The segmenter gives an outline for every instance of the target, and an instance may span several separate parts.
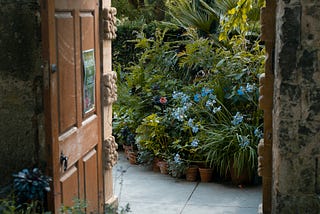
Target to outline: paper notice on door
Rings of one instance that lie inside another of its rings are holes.
[[[95,66],[94,49],[90,49],[92,50],[87,50],[82,52],[82,56],[84,69],[83,90],[83,113],[87,113],[94,109],[95,105],[95,77],[96,71]]]

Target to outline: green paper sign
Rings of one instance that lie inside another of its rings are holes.
[[[82,52],[84,71],[83,94],[83,108],[84,113],[87,113],[94,109],[95,105],[95,77],[96,71],[95,66],[94,49],[90,49],[92,50],[87,50]]]

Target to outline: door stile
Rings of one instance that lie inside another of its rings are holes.
[[[100,101],[96,108],[96,114],[99,115],[100,120],[98,134],[101,143],[97,144],[97,154],[98,160],[97,158],[98,174],[98,191],[99,209],[101,212],[104,208],[104,204],[103,177],[103,163],[102,159],[103,159],[102,153],[103,149],[102,142],[103,142],[102,129],[103,125],[102,114],[102,103],[103,98],[101,94],[101,78],[103,70],[101,68],[101,64],[102,62],[100,61],[101,57],[100,50],[100,24],[99,22],[100,18],[99,14],[100,8],[99,0],[95,11],[94,17],[95,17],[94,21],[94,25],[96,30],[94,31],[95,47],[95,59],[96,59],[99,72],[96,72],[97,77],[96,78],[96,84],[100,87],[96,87],[96,99]]]
[[[52,93],[57,93],[57,71],[55,71],[57,63],[56,60],[56,52],[54,51],[55,43],[55,23],[54,14],[55,2],[52,0],[43,0],[40,4],[41,9],[42,29],[42,45],[44,68],[44,101],[45,123],[45,129],[46,143],[48,152],[47,157],[47,174],[52,177],[53,181],[59,179],[59,167],[56,163],[55,157],[57,157],[58,153],[58,140],[57,136],[59,131],[58,124],[53,124],[52,121],[55,121],[58,116],[58,105],[57,101],[53,98]],[[62,200],[55,200],[57,197],[61,199],[61,195],[57,194],[55,190],[59,188],[59,183],[53,182],[51,185],[51,191],[48,195],[48,209],[54,211],[55,211],[55,207],[61,206],[55,202]]]
[[[42,55],[43,59],[42,64],[43,74],[44,80],[43,78],[44,85],[43,89],[44,97],[44,101],[43,99],[44,104],[45,126],[45,139],[47,150],[47,155],[46,153],[47,161],[46,175],[47,174],[52,177],[53,176],[52,171],[52,159],[49,157],[52,157],[52,151],[50,142],[52,138],[51,129],[51,113],[50,108],[51,104],[50,95],[50,61],[49,56],[50,56],[49,52],[50,46],[50,38],[49,34],[50,30],[50,25],[49,21],[53,14],[52,13],[49,8],[53,5],[47,5],[53,3],[49,1],[44,0],[40,2],[41,23],[42,45]],[[48,201],[53,201],[52,193],[47,194],[48,202],[48,209],[53,211],[53,205]],[[53,189],[53,185],[54,184],[50,183],[51,189]]]

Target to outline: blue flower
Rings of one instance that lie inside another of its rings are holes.
[[[216,102],[216,100],[207,100],[206,105],[206,107],[210,108],[210,107],[214,106],[214,105]]]
[[[181,163],[180,155],[177,153],[174,157],[175,164],[176,163]]]
[[[254,135],[258,138],[263,138],[263,134],[261,130],[258,128],[257,127],[254,131]]]
[[[240,139],[241,143],[240,141],[239,146],[244,147],[248,146],[250,143],[249,139],[245,136],[240,136]]]
[[[182,104],[183,103],[187,103],[190,99],[190,97],[182,92],[178,92],[174,91],[172,95],[172,98],[175,99],[181,99]]]
[[[214,114],[220,111],[221,111],[221,106],[217,107],[214,107],[212,111]]]
[[[177,99],[181,97],[182,93],[183,92],[178,92],[174,91],[172,95],[172,96],[173,99]]]
[[[206,87],[202,88],[201,92],[201,96],[204,97],[208,95],[209,94],[213,93],[213,89],[205,88]]]
[[[200,101],[201,95],[200,94],[196,94],[195,96],[194,94],[194,101],[198,103]]]
[[[198,147],[199,141],[198,139],[194,139],[191,143],[191,146],[195,148]]]
[[[245,88],[244,90],[243,86],[239,86],[241,87],[237,90],[238,95],[242,96],[243,95],[244,95]]]
[[[255,86],[248,83],[246,85],[246,91],[249,93],[253,92],[254,87]]]
[[[193,121],[194,120],[190,118],[188,121],[188,125],[191,129],[192,127],[192,132],[195,133],[196,133],[200,130],[199,129],[198,125],[194,125]]]
[[[233,120],[230,122],[234,125],[237,125],[241,123],[243,121],[243,117],[238,111],[234,117],[233,115]]]
[[[216,102],[217,96],[212,94],[209,95],[209,99],[210,99]]]
[[[199,127],[196,125],[192,127],[192,131],[193,133],[197,133],[199,131]]]
[[[184,94],[181,99],[182,103],[186,103],[189,102],[190,98],[189,96]]]
[[[187,111],[189,108],[190,107],[192,106],[192,103],[185,103],[183,107],[181,108],[185,111]]]
[[[181,122],[184,121],[185,116],[186,117],[185,113],[185,109],[183,108],[176,108],[172,113],[172,117],[176,119]]]

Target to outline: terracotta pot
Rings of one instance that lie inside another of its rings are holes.
[[[168,174],[168,163],[165,161],[160,161],[159,160],[158,165],[160,169],[160,173],[163,174]]]
[[[129,152],[132,152],[133,150],[133,146],[132,145],[128,146],[123,144],[123,148],[125,153],[126,158],[129,159]]]
[[[212,180],[213,174],[213,169],[209,168],[199,168],[200,175],[201,181],[202,182],[210,182]]]
[[[186,171],[186,180],[189,181],[195,181],[197,180],[198,170],[199,167],[197,166],[190,166]]]
[[[235,169],[232,167],[231,166],[230,173],[232,182],[234,185],[251,184],[252,182],[252,177],[251,177],[249,172],[247,171],[249,170],[243,170],[239,175],[237,174]]]
[[[156,172],[160,172],[160,168],[158,164],[159,160],[158,158],[154,158],[152,166],[153,171]]]
[[[131,151],[132,152],[128,152],[128,155],[130,164],[136,165],[137,163],[137,154],[136,153]]]

